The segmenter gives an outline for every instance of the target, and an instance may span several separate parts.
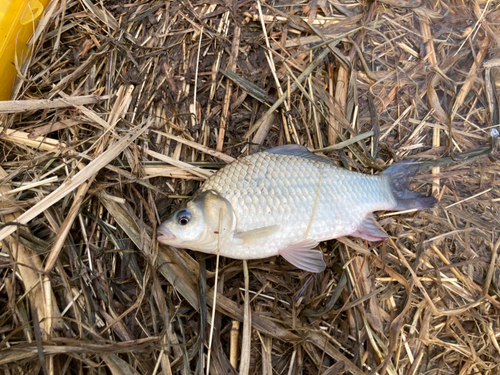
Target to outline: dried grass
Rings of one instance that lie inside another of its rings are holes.
[[[497,146],[489,134],[500,122],[500,3],[491,0],[385,1],[313,1],[293,5],[285,1],[200,2],[55,0],[44,15],[33,40],[35,52],[29,64],[21,70],[13,101],[0,103],[2,152],[0,202],[2,248],[0,255],[0,370],[7,374],[43,373],[48,374],[206,374],[500,374],[499,227],[500,191]],[[430,188],[440,201],[436,210],[416,213],[380,214],[380,222],[392,238],[384,244],[345,238],[322,244],[328,266],[324,273],[312,276],[276,258],[248,262],[248,277],[244,276],[242,262],[221,258],[215,286],[216,258],[159,245],[154,235],[158,223],[193,193],[212,172],[238,156],[285,143],[299,143],[325,153],[344,166],[369,173],[395,161],[410,157],[425,160],[432,170],[419,177],[420,189]]]

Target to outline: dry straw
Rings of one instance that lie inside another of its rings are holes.
[[[499,374],[500,339],[499,262],[500,169],[496,140],[489,136],[499,126],[500,109],[499,2],[442,0],[422,2],[408,0],[284,2],[242,1],[225,2],[53,0],[35,31],[32,60],[20,70],[12,101],[1,103],[0,234],[0,372],[11,374],[354,374]],[[158,223],[193,194],[212,172],[244,154],[287,143],[300,143],[350,169],[374,174],[397,161],[410,158],[423,161],[426,167],[415,179],[414,188],[436,195],[440,205],[432,211],[380,214],[380,223],[392,238],[380,244],[347,237],[321,244],[328,268],[316,276],[296,269],[278,257],[244,263],[221,257],[216,275],[216,258],[160,245],[155,240]]]

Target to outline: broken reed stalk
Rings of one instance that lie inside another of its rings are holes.
[[[429,24],[429,18],[425,15],[421,15],[420,22],[421,27],[421,31],[426,40],[425,44],[426,48],[427,56],[431,65],[437,66],[437,59],[436,54],[434,49],[434,45]],[[439,147],[441,143],[440,136],[440,131],[436,129],[433,129],[432,143],[434,147]],[[433,195],[439,194],[440,188],[440,179],[436,177],[433,181]],[[432,175],[438,175],[440,172],[440,167],[434,167],[432,171]]]
[[[212,312],[210,326],[210,332],[208,344],[207,364],[206,369],[206,374],[209,375],[212,344],[213,336],[214,332],[216,308],[217,304],[217,293],[214,293],[213,297],[212,308]],[[217,243],[216,264],[215,275],[214,290],[217,291],[219,270],[219,263],[220,255],[219,257],[220,243],[220,238],[222,218],[222,208],[219,212],[218,235]]]
[[[6,238],[10,252],[10,256],[17,272],[19,272],[24,288],[28,293],[31,306],[37,311],[37,316],[43,336],[42,339],[46,340],[50,337],[53,327],[61,328],[61,323],[58,319],[60,314],[56,300],[50,287],[44,288],[51,282],[45,277],[43,277],[43,268],[41,259],[37,254],[24,246],[20,243],[16,235],[12,235]],[[13,227],[15,231],[18,227],[13,223],[16,223],[20,215],[17,213],[2,215],[2,221],[7,224],[3,227]],[[9,190],[8,184],[3,184],[0,188],[0,192],[4,193]],[[7,175],[6,171],[0,166],[0,178],[4,179]]]
[[[97,96],[99,95],[87,95],[85,96],[69,97],[61,99],[40,99],[24,100],[4,101],[0,101],[0,114],[8,114],[42,110],[69,107],[77,105],[84,105],[95,104],[102,101],[110,99],[110,95]]]
[[[290,111],[289,97],[285,97],[280,81],[277,76],[275,63],[271,51],[267,31],[262,12],[262,8],[260,0],[257,0],[257,8],[259,15],[263,34],[267,49],[269,50],[265,54],[266,60],[275,83],[279,97],[284,97],[284,98],[283,102],[286,112]],[[284,126],[284,132],[287,143],[291,142],[289,129],[292,129],[292,124],[290,124],[289,120],[283,112],[281,112],[282,121]],[[295,132],[295,143],[298,140]]]
[[[242,260],[243,268],[245,290],[244,301],[244,314],[243,319],[242,342],[240,364],[239,370],[239,374],[248,375],[250,370],[250,363],[251,341],[252,319],[252,313],[250,307],[249,279],[248,264],[246,260]]]
[[[220,121],[220,125],[219,132],[216,149],[218,151],[222,151],[223,149],[226,128],[228,124],[229,118],[229,108],[231,103],[232,91],[232,84],[230,80],[227,80],[225,94],[221,116]],[[234,71],[236,67],[236,62],[238,58],[239,46],[240,45],[241,29],[239,26],[235,26],[233,33],[232,45],[231,52],[229,59],[227,70]]]

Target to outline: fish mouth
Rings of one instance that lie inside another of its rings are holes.
[[[176,239],[176,237],[171,230],[169,230],[163,223],[158,229],[158,234],[157,238],[159,242],[166,244],[170,244],[172,241]]]

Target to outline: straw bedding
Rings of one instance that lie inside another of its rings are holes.
[[[499,251],[500,168],[494,135],[499,123],[500,77],[500,5],[497,1],[319,0],[307,2],[106,0],[58,0],[49,6],[37,28],[32,59],[20,70],[12,101],[2,103],[0,233],[0,369],[6,374],[378,374],[498,374],[500,350]],[[379,213],[379,222],[391,237],[388,241],[372,243],[349,237],[321,244],[328,268],[317,276],[296,269],[278,257],[242,263],[163,246],[155,241],[157,224],[195,192],[201,182],[217,169],[241,155],[288,143],[301,143],[354,170],[375,174],[392,163],[409,158],[423,160],[428,168],[415,178],[414,188],[438,197],[439,205],[429,212]]]

